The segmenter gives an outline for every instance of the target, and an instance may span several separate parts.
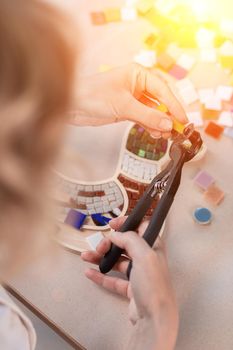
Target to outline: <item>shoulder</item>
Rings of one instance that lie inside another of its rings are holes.
[[[23,313],[13,301],[2,286],[0,286],[0,338],[1,350],[34,350],[36,342],[36,336],[35,331],[31,322]]]

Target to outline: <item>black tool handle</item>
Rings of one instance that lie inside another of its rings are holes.
[[[149,196],[148,195],[148,191],[146,191],[137,204],[122,226],[119,230],[119,232],[134,231],[137,229],[139,225],[151,204],[152,200],[153,202],[153,197]],[[111,270],[118,260],[123,252],[123,250],[113,244],[112,245],[110,249],[101,260],[99,266],[100,272],[105,274]]]
[[[170,208],[174,200],[174,194],[169,194],[166,196],[163,195],[158,204],[156,208],[149,224],[143,236],[143,237],[148,244],[152,247],[160,232]],[[129,280],[130,276],[130,275],[132,267],[132,261],[130,261],[130,262],[127,269],[127,276]]]

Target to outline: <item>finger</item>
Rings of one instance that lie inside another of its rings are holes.
[[[133,259],[143,258],[141,257],[148,253],[148,251],[150,248],[146,242],[136,233],[131,231],[129,231],[124,233],[117,232],[113,232],[109,235],[109,239],[110,239],[112,243],[125,250],[127,254],[128,255]]]
[[[144,93],[142,92],[147,92],[153,96],[166,105],[170,113],[179,121],[184,124],[188,122],[185,112],[182,106],[178,100],[172,92],[165,81],[160,77],[156,74],[144,68],[145,67],[138,66],[137,71],[133,74],[136,74],[136,88],[139,92]]]
[[[88,269],[85,273],[86,277],[91,280],[98,285],[99,285],[108,290],[116,293],[122,296],[127,297],[128,297],[128,290],[129,282],[125,280],[123,280],[119,278],[112,277],[105,275],[101,274],[99,271],[92,269]]]
[[[89,251],[87,252],[83,252],[81,255],[82,260],[89,263],[96,265],[99,265],[102,255],[101,257],[97,252],[93,251]],[[119,272],[125,274],[127,270],[129,262],[129,259],[121,257],[115,265],[113,269],[114,270]]]
[[[126,258],[121,257],[118,261],[114,266],[113,270],[117,271],[121,273],[126,274],[129,264],[130,260]]]
[[[128,217],[129,216],[123,216],[125,217],[120,217],[113,219],[109,222],[109,224],[115,231],[119,231],[119,230]],[[139,226],[137,231],[141,237],[143,234],[143,230],[144,232],[147,227],[149,222],[147,221],[143,221]]]
[[[105,237],[105,238],[101,240],[99,244],[97,245],[96,250],[96,252],[100,255],[98,256],[103,256],[108,252],[111,247],[111,242],[108,237]]]
[[[147,130],[153,138],[157,139],[161,138],[168,139],[171,137],[171,132],[162,132],[156,131],[147,127]]]
[[[128,119],[140,124],[144,127],[155,131],[166,132],[170,132],[173,127],[173,123],[170,117],[166,114],[162,112],[155,109],[149,107],[139,101],[130,94],[126,96],[127,100],[127,108],[125,108],[125,112],[122,119]]]
[[[162,137],[162,133],[157,131],[153,131],[151,134],[151,137],[155,139],[160,139]]]
[[[122,216],[124,217],[119,217],[115,218],[110,221],[109,222],[110,227],[115,230],[118,231],[126,220],[127,218],[127,216]]]
[[[111,246],[111,241],[106,237],[107,238],[103,238],[96,248],[96,251],[88,251],[84,252],[81,254],[81,258],[85,261],[87,261],[93,263],[98,263],[98,262],[102,256],[104,256],[109,250]]]
[[[171,133],[162,133],[162,138],[167,139],[169,139],[171,137]]]
[[[94,264],[99,264],[101,257],[96,251],[87,251],[82,253],[81,254],[81,258],[83,261],[88,262]]]

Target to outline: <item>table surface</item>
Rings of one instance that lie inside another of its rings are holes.
[[[169,215],[164,235],[168,251],[168,259],[180,309],[180,329],[177,344],[177,350],[195,350],[199,349],[212,350],[233,350],[233,334],[232,330],[233,318],[233,235],[232,229],[233,217],[233,171],[232,140],[223,136],[220,142],[203,135],[208,149],[207,155],[202,161],[186,165],[183,174],[181,186]],[[90,350],[95,349],[117,350],[122,349],[128,337],[131,326],[127,318],[128,302],[96,286],[84,277],[84,271],[88,264],[81,262],[80,256],[60,248],[60,253],[55,256],[55,262],[44,261],[36,263],[19,276],[9,282],[10,286],[27,302],[58,328],[72,339],[74,343]],[[113,24],[92,28],[89,22],[88,12],[119,4],[123,1],[87,1],[75,0],[66,4],[78,18],[82,35],[82,53],[80,67],[81,74],[97,72],[99,64],[118,65],[129,62],[141,46],[142,33],[150,30],[149,24],[141,20],[131,23]],[[66,158],[62,166],[65,175],[82,180],[101,180],[111,177],[114,173],[120,150],[120,141],[123,136],[127,122],[118,125],[101,127],[97,129],[68,127],[66,145],[63,150]],[[205,169],[216,178],[217,184],[227,193],[224,201],[218,208],[213,208],[214,219],[210,226],[202,227],[194,223],[191,212],[198,206],[206,205],[202,193],[193,185],[193,178],[199,169]],[[192,74],[198,85],[211,86],[226,81],[226,76],[212,67],[208,66],[207,78],[204,82],[198,78],[203,71],[203,67],[197,67]],[[92,178],[87,178],[87,173],[92,174]],[[82,157],[82,168],[80,168],[80,157]],[[63,5],[64,1],[58,1]]]

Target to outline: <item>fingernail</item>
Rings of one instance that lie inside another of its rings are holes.
[[[173,124],[171,120],[163,118],[164,119],[161,119],[159,124],[158,126],[159,128],[167,131],[171,131],[173,127]]]
[[[157,133],[151,133],[151,137],[155,139],[160,139],[161,137],[161,133],[155,132]]]

